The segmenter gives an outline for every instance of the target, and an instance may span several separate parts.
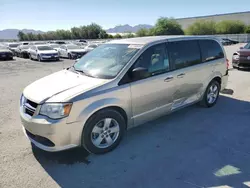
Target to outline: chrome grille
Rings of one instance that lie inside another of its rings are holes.
[[[24,100],[23,107],[24,113],[29,114],[27,115],[33,116],[35,112],[38,105],[39,104],[34,103],[36,102],[30,101],[30,100],[25,98]]]

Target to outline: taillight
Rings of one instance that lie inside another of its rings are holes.
[[[229,60],[227,58],[226,61],[227,69],[229,69]]]

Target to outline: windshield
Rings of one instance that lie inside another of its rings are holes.
[[[37,46],[38,50],[43,51],[48,50],[52,50],[54,49],[49,46]]]
[[[110,79],[114,78],[136,53],[139,49],[132,46],[128,44],[105,44],[96,48],[81,58],[74,66],[76,70],[78,70],[82,71],[91,76],[104,79]]]
[[[61,46],[57,44],[51,44],[50,46],[53,48],[59,48]]]
[[[12,48],[16,48],[19,44],[9,44],[9,47]]]
[[[242,48],[246,49],[250,49],[250,43],[247,44]]]
[[[28,49],[29,47],[29,45],[23,45],[19,47],[22,49]]]
[[[80,46],[74,45],[68,45],[67,48],[70,49],[81,49]]]

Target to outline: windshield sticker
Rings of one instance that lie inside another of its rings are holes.
[[[143,45],[139,44],[131,44],[127,47],[130,48],[132,48],[139,49],[143,47]]]

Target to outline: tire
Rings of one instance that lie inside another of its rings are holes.
[[[30,53],[29,55],[29,59],[32,60],[34,59],[32,57]]]
[[[40,55],[37,55],[37,60],[40,62],[42,62]]]
[[[238,67],[234,66],[233,67],[234,69],[238,69]]]
[[[68,57],[68,59],[72,59],[72,56],[69,52]]]
[[[116,110],[110,109],[106,109],[98,112],[90,117],[86,123],[83,130],[82,135],[82,146],[91,153],[96,154],[103,154],[111,151],[116,148],[119,144],[124,134],[126,127],[126,123],[123,116],[118,112]],[[111,127],[106,130],[104,126],[106,124],[105,123]],[[108,140],[109,138],[110,144],[108,144],[107,138]],[[114,132],[113,134],[111,131],[112,129]],[[94,131],[94,127],[95,129],[97,131]],[[111,138],[112,141],[110,141]],[[97,141],[99,140],[100,142]],[[101,144],[96,144],[99,143]],[[117,132],[118,129],[118,133]]]
[[[220,84],[215,80],[212,80],[207,87],[202,100],[200,104],[205,107],[209,108],[215,105],[216,104],[219,97],[219,93],[221,88]],[[217,89],[215,93],[214,90],[211,94],[211,90],[212,87],[216,87]],[[213,100],[210,100],[212,99],[208,96],[209,94],[210,93],[213,97],[212,96]],[[213,95],[212,94],[213,92],[215,94]]]

